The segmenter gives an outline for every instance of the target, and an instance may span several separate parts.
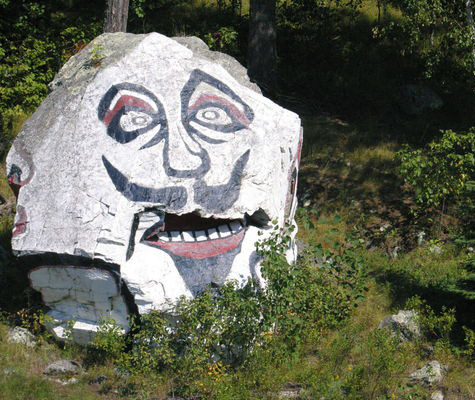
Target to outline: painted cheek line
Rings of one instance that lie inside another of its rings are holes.
[[[209,95],[201,95],[192,106],[188,108],[188,111],[192,111],[199,107],[202,103],[207,102],[211,100],[222,104],[228,107],[232,113],[241,123],[247,127],[251,123],[242,112],[234,105],[222,97]]]
[[[139,107],[145,110],[153,111],[153,109],[148,103],[141,99],[137,98],[133,96],[124,95],[119,99],[114,107],[114,109],[107,111],[103,119],[103,121],[107,126],[115,115],[125,106],[134,106]]]

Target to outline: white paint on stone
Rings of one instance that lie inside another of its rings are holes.
[[[30,274],[32,286],[41,292],[54,320],[51,330],[59,337],[64,337],[66,321],[75,321],[72,334],[77,342],[88,343],[102,318],[111,316],[126,331],[128,310],[117,282],[124,280],[140,313],[166,308],[181,296],[193,297],[210,282],[221,284],[229,279],[244,283],[251,277],[260,279],[258,258],[254,246],[260,229],[268,233],[267,222],[275,219],[280,227],[293,222],[296,203],[295,190],[301,140],[300,118],[262,96],[235,61],[207,50],[195,40],[179,39],[185,46],[160,34],[139,35],[116,33],[101,35],[68,61],[51,84],[52,92],[24,126],[7,158],[7,171],[13,182],[21,186],[12,246],[16,256],[42,255],[42,260]],[[91,268],[57,265],[62,256],[88,261]],[[261,217],[260,227],[244,222],[257,211]],[[109,270],[102,269],[105,264],[118,271],[117,281]],[[59,254],[54,263],[44,262],[50,254]],[[293,245],[288,252],[289,261],[296,260]]]
[[[41,292],[44,303],[52,309],[47,313],[50,317],[49,326],[58,339],[66,339],[70,334],[77,343],[86,344],[93,339],[93,334],[101,323],[112,318],[126,331],[129,327],[128,320],[128,311],[116,281],[111,272],[103,270],[70,266],[43,266],[32,270],[29,275],[32,287]],[[72,326],[68,328],[68,321],[72,321]]]

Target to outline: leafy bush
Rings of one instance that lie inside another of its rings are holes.
[[[97,7],[90,7],[86,4],[81,4],[86,11],[82,11],[79,16],[75,10],[63,4],[55,4],[56,1],[40,2],[21,0],[17,1],[3,0],[0,4],[0,10],[2,17],[0,24],[0,128],[8,141],[16,133],[18,124],[24,121],[25,117],[37,107],[48,93],[48,84],[63,63],[86,43],[94,38],[100,31],[101,24],[93,14]]]
[[[312,253],[312,257],[325,260],[320,266],[304,263],[289,265],[285,259],[285,252],[289,245],[292,226],[282,232],[276,230],[269,238],[257,244],[258,250],[264,258],[261,270],[267,285],[262,288],[252,279],[243,287],[239,287],[232,281],[216,289],[210,288],[195,299],[182,299],[176,304],[171,304],[168,313],[154,311],[132,323],[132,333],[125,337],[109,322],[105,322],[99,331],[95,346],[122,368],[137,374],[162,373],[172,374],[176,385],[187,395],[202,389],[195,382],[202,382],[203,376],[224,376],[229,368],[238,368],[254,358],[263,356],[261,352],[279,354],[279,359],[284,360],[297,354],[308,338],[315,337],[319,331],[332,327],[347,317],[364,289],[360,261],[350,253],[338,254],[329,252],[325,255],[317,245]]]
[[[391,21],[382,28],[382,36],[393,43],[406,58],[411,57],[422,73],[420,78],[429,79],[433,78],[447,88],[455,83],[465,82],[470,83],[473,67],[473,61],[471,57],[471,49],[474,44],[470,36],[470,29],[467,25],[466,9],[464,3],[441,0],[390,0],[386,2],[401,10],[402,19],[395,21]]]
[[[464,133],[458,133],[451,130],[442,131],[441,139],[430,143],[426,148],[413,150],[406,146],[396,154],[400,162],[399,172],[406,182],[414,187],[417,202],[424,208],[439,207],[445,203],[460,201],[467,193],[467,182],[475,180],[475,131],[471,130]]]
[[[422,332],[427,339],[432,340],[441,341],[445,343],[450,343],[450,335],[454,327],[456,320],[455,313],[455,309],[442,306],[440,313],[438,313],[424,300],[418,296],[414,296],[407,301],[405,307],[407,309],[416,310],[418,317],[418,323],[420,324]]]
[[[473,211],[475,207],[474,199],[475,187],[475,132],[473,128],[467,132],[458,133],[451,130],[443,131],[440,139],[429,144],[425,148],[413,150],[407,146],[397,153],[397,157],[400,163],[399,172],[406,183],[410,184],[414,191],[417,207],[412,211],[417,218],[432,220],[435,211],[441,215],[448,214],[459,219],[460,232],[459,242],[467,244],[467,240],[473,240],[475,232],[475,219]]]

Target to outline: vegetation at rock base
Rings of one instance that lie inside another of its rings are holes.
[[[4,167],[0,172],[0,281],[5,282],[0,293],[0,397],[8,399],[144,399],[174,397],[201,399],[276,399],[286,391],[304,399],[427,399],[437,387],[450,399],[475,399],[475,329],[474,112],[473,37],[464,2],[402,0],[281,0],[277,2],[278,89],[268,94],[277,102],[301,114],[305,136],[299,183],[298,238],[307,244],[297,264],[290,267],[281,255],[289,234],[276,232],[269,242],[259,245],[266,258],[263,272],[270,284],[262,291],[252,282],[240,289],[231,284],[176,305],[174,316],[153,313],[135,322],[131,335],[123,336],[105,321],[94,347],[86,349],[54,342],[44,329],[46,316],[37,293],[28,288],[25,269],[11,254],[10,243],[13,220],[13,197],[6,182]],[[73,0],[0,0],[0,154],[2,162],[22,124],[48,93],[47,84],[65,61],[101,31],[105,3]],[[235,1],[133,0],[130,7],[129,32],[157,31],[170,35],[198,35],[213,49],[226,52],[245,62],[249,2]],[[416,309],[424,336],[412,342],[399,343],[387,330],[377,330],[378,322],[401,309]],[[434,89],[446,103],[439,109],[408,115],[401,104],[400,88],[408,83]],[[65,385],[48,379],[41,373],[48,363],[59,358],[78,359],[86,370],[75,383]],[[408,375],[434,358],[451,368],[439,386],[429,389],[409,382]],[[33,349],[6,341],[9,326],[24,325],[38,337]]]

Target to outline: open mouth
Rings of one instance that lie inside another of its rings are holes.
[[[245,219],[231,219],[205,218],[193,213],[181,215],[168,214],[155,211],[151,211],[142,214],[138,225],[146,229],[140,241],[151,246],[160,248],[174,255],[196,259],[202,259],[217,256],[232,250],[239,246],[244,237],[247,224]]]

